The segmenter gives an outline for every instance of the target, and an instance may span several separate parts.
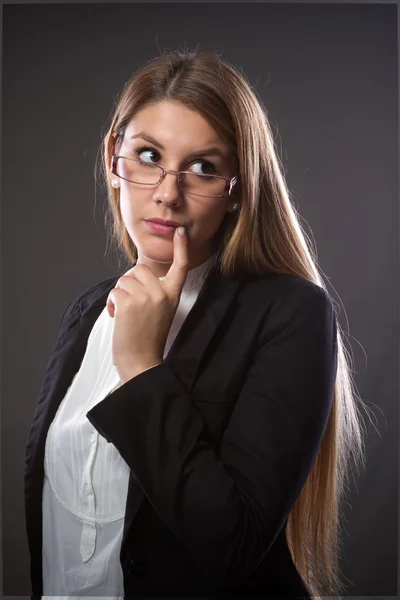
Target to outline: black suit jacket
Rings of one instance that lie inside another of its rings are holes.
[[[125,597],[267,597],[310,598],[308,592],[295,567],[285,539],[285,526],[290,511],[303,486],[318,451],[332,405],[337,364],[336,317],[330,296],[320,287],[298,276],[283,274],[223,279],[214,267],[179,332],[163,364],[150,369],[126,382],[86,413],[91,423],[109,443],[113,443],[131,469],[120,558],[123,571]],[[31,582],[34,597],[42,595],[42,495],[45,441],[48,428],[82,361],[89,334],[119,277],[110,278],[89,288],[69,304],[62,318],[57,340],[49,360],[26,447],[25,482],[26,523],[31,561]]]

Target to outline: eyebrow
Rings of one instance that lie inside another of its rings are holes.
[[[218,156],[221,158],[226,160],[227,158],[226,156],[220,148],[214,145],[204,149],[193,152],[187,155],[186,159],[189,159],[200,156]],[[132,136],[128,139],[141,138],[147,141],[162,150],[165,150],[161,143],[156,140],[149,134],[143,131],[142,131]]]

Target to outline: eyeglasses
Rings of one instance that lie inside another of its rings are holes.
[[[239,174],[230,179],[218,175],[198,174],[191,171],[181,171],[167,170],[160,166],[146,163],[138,158],[130,158],[118,155],[114,155],[115,137],[113,145],[111,161],[111,172],[121,178],[129,182],[149,186],[157,186],[162,182],[168,173],[172,173],[177,175],[180,189],[197,196],[216,198],[221,198],[230,195],[239,178]]]

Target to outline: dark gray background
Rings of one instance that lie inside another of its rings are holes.
[[[3,595],[30,595],[29,560],[24,521],[23,477],[25,442],[49,355],[54,343],[61,314],[68,302],[86,287],[119,273],[117,260],[107,250],[103,221],[104,193],[95,187],[93,173],[96,156],[111,113],[113,100],[133,70],[164,49],[182,46],[217,52],[243,69],[268,109],[295,202],[316,241],[320,264],[329,281],[331,295],[340,308],[340,323],[348,332],[355,363],[356,381],[361,398],[374,410],[376,431],[370,424],[367,442],[367,471],[360,478],[356,475],[346,512],[343,571],[349,582],[349,596],[397,596],[398,385],[398,169],[397,6],[365,4],[166,4],[126,4],[5,5],[3,16],[2,227],[2,457]]]

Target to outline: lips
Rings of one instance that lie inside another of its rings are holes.
[[[152,220],[147,220],[146,223],[149,228],[153,233],[166,236],[173,236],[175,232],[176,228],[176,225],[166,225],[163,223],[156,222]]]
[[[181,224],[174,221],[166,220],[155,218],[153,219],[149,219],[146,221],[157,223],[161,225],[177,227]]]

